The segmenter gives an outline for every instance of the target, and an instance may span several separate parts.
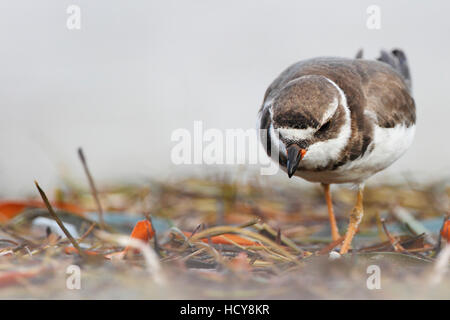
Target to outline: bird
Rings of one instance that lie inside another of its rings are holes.
[[[270,85],[265,93],[262,105],[258,113],[258,126],[266,153],[279,164],[289,177],[296,176],[311,182],[320,183],[323,188],[328,210],[332,241],[341,244],[340,254],[347,254],[363,216],[363,193],[366,180],[375,174],[387,168],[404,154],[412,144],[414,138],[416,125],[416,107],[412,94],[410,70],[405,53],[400,48],[387,51],[383,50],[377,59],[364,59],[361,49],[354,58],[324,57],[312,58],[295,63],[283,71]],[[340,236],[334,213],[330,189],[330,184],[351,184],[357,188],[357,200],[351,212],[348,226],[344,237]]]

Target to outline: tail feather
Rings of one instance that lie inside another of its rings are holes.
[[[388,64],[402,75],[410,90],[411,90],[411,78],[408,64],[407,59],[405,53],[399,49],[395,49],[390,52],[387,52],[381,49],[380,56],[377,60]]]
[[[361,49],[363,48],[359,49],[355,57],[355,59],[363,59],[363,49]]]

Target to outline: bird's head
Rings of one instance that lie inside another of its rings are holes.
[[[340,88],[333,82],[323,76],[309,75],[298,78],[287,83],[274,98],[271,107],[272,129],[278,138],[280,157],[289,177],[293,176],[298,168],[318,167],[326,166],[329,161],[334,159],[343,148],[342,143],[347,141],[350,131],[349,113],[346,102],[345,96]]]

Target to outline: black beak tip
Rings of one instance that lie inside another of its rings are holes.
[[[293,175],[295,171],[296,170],[293,170],[290,159],[287,160],[287,165],[286,165],[288,177],[291,178]]]
[[[286,166],[287,170],[288,177],[290,178],[293,176],[297,169],[300,161],[301,161],[303,153],[302,154],[302,149],[295,145],[294,145],[290,147],[289,146],[288,150]]]

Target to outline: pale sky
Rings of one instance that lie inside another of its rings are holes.
[[[317,56],[335,56],[352,57],[359,48],[364,48],[367,57],[376,57],[379,49],[404,48],[410,62],[418,119],[415,143],[407,154],[385,172],[385,177],[401,174],[434,177],[448,177],[450,154],[448,147],[450,62],[448,1],[335,1],[193,0],[185,1],[39,0],[4,0],[0,5],[0,196],[34,193],[33,180],[37,179],[47,188],[57,186],[62,166],[77,180],[84,182],[83,172],[76,154],[77,147],[83,147],[95,177],[101,182],[149,177],[174,177],[175,172],[198,172],[200,168],[177,168],[170,162],[171,132],[178,128],[193,129],[194,120],[202,120],[206,128],[253,128],[265,90],[272,80],[289,65],[300,60]],[[381,30],[369,30],[366,26],[367,6],[377,4],[381,10]],[[81,30],[68,30],[66,9],[71,3],[81,7]]]

